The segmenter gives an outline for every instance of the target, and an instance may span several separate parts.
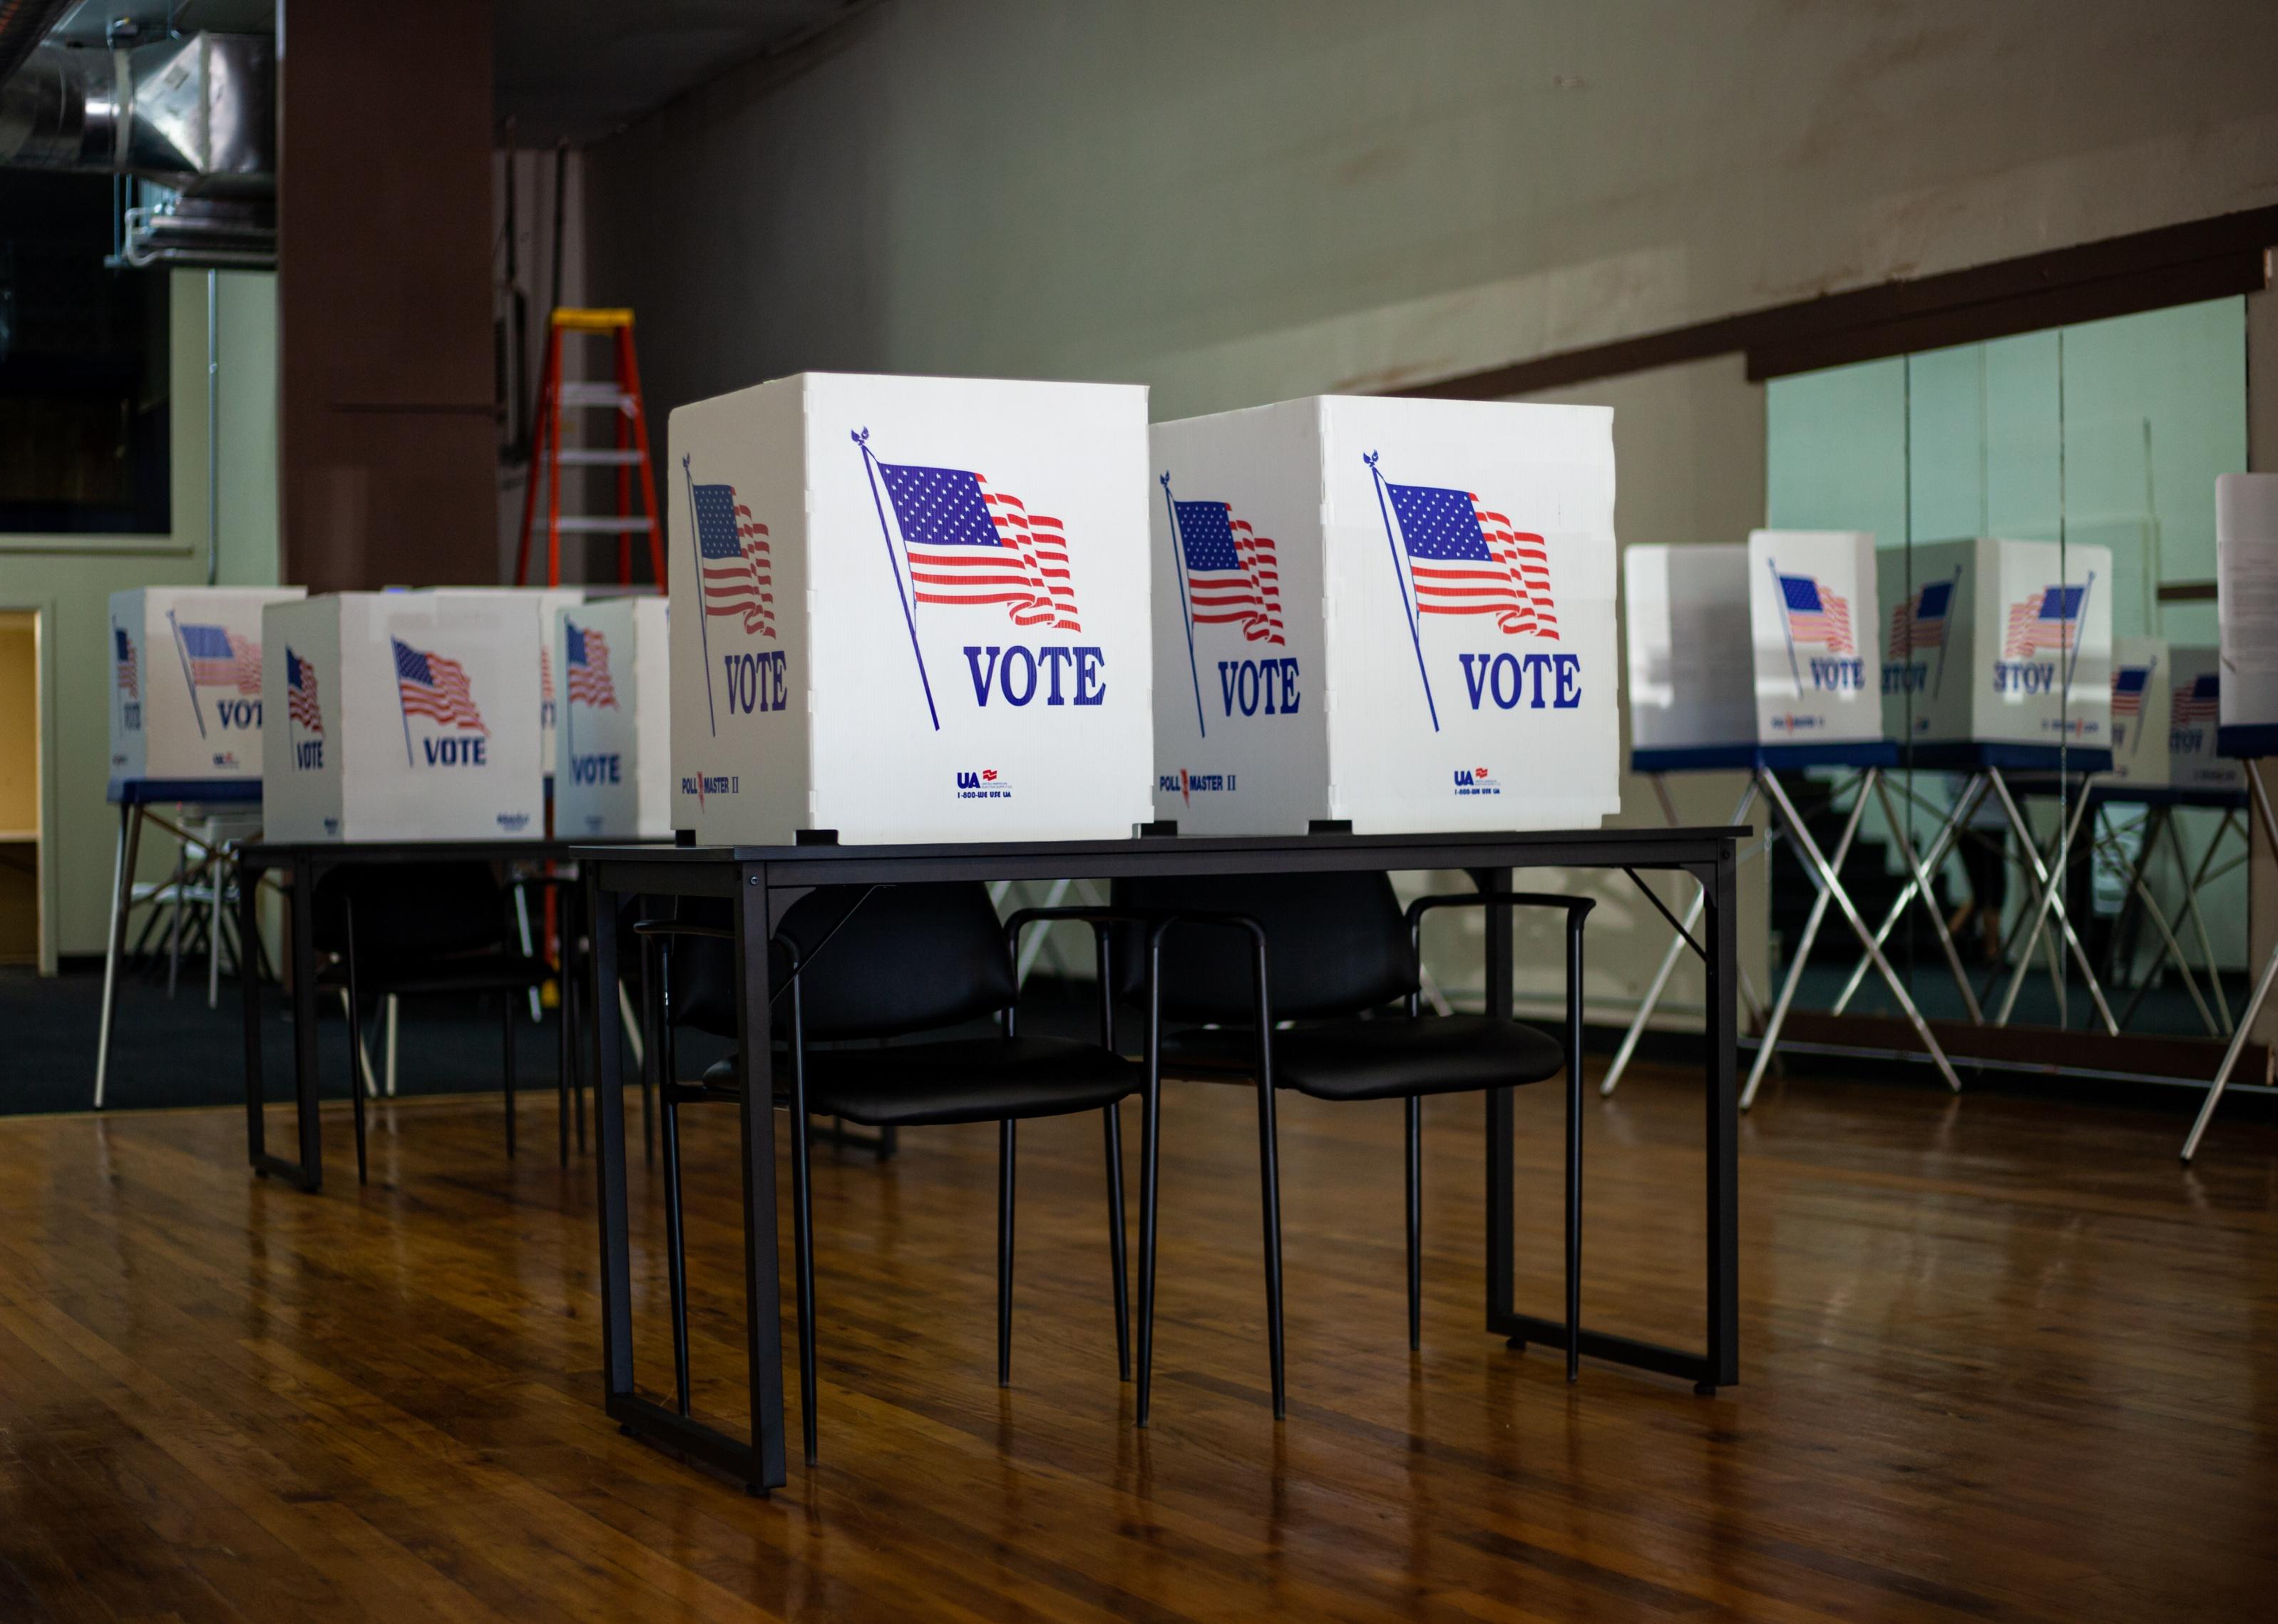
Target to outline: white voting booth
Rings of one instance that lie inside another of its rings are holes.
[[[111,594],[106,630],[109,680],[107,798],[120,808],[102,1003],[94,1105],[103,1108],[117,981],[146,809],[159,804],[192,803],[204,811],[201,827],[184,826],[185,851],[202,850],[208,910],[208,1001],[218,1002],[224,840],[254,832],[263,793],[265,670],[260,620],[265,605],[302,598],[300,587],[190,587],[136,588]],[[186,869],[163,894],[173,908],[170,975],[179,970]]]
[[[1675,771],[1745,770],[1750,776],[1730,820],[1743,821],[1762,793],[1820,891],[1769,1016],[1741,1104],[1752,1104],[1829,907],[1840,911],[1951,1085],[1959,1084],[1930,1029],[1880,950],[1892,924],[1870,934],[1839,875],[1869,803],[1878,804],[1898,847],[1911,866],[1915,859],[1882,774],[1897,754],[1884,736],[1875,539],[1869,532],[1756,530],[1745,545],[1631,547],[1624,555],[1633,770],[1655,777]],[[1852,805],[1838,844],[1823,855],[1781,780],[1784,774],[1815,766],[1847,769]],[[1607,1094],[1617,1084],[1684,946],[1673,942],[1601,1087]],[[1697,898],[1681,924],[1688,933],[1702,905]],[[1672,824],[1677,817],[1663,789],[1663,804]]]
[[[114,592],[110,599],[110,789],[111,800],[260,799],[263,769],[264,652],[261,616],[266,605],[302,599],[303,588],[152,588]]]
[[[2175,789],[2244,793],[2244,772],[2239,761],[2219,752],[2221,692],[2226,684],[2219,648],[2210,646],[2175,646],[2170,652],[2169,777]]]
[[[661,597],[623,597],[561,608],[554,616],[552,669],[560,675],[554,776],[554,830],[562,838],[665,839],[672,834],[670,797],[669,604]]]
[[[522,606],[532,616],[537,652],[536,677],[539,694],[539,732],[537,748],[541,772],[549,777],[554,774],[557,757],[555,737],[560,709],[560,675],[554,651],[555,617],[562,608],[585,602],[588,590],[581,585],[544,587],[447,587],[428,589],[430,595],[443,599],[488,599]]]
[[[2278,821],[2263,780],[2262,759],[2278,753],[2278,474],[2225,474],[2215,480],[2219,641],[2218,750],[2241,761],[2254,818],[2266,839],[2278,842]],[[2278,949],[2273,949],[2181,1153],[2186,1164],[2192,1159],[2278,976]]]
[[[526,604],[488,597],[395,592],[334,594],[269,607],[263,622],[275,699],[265,717],[268,836],[275,841],[454,840],[535,835],[543,828],[544,795],[536,743],[539,725],[536,617]]]
[[[2167,788],[2170,781],[2169,761],[2171,700],[2175,675],[2168,644],[2160,638],[2114,637],[2113,644],[2110,706],[2113,763],[2109,781],[2132,791]]]
[[[791,843],[796,836],[861,842],[1126,837],[1150,817],[1147,395],[1137,386],[806,373],[675,409],[669,420],[672,823],[706,842]]]
[[[1324,824],[1365,832],[1590,827],[1619,809],[1615,638],[1614,459],[1609,408],[1322,397],[1155,425],[1150,500],[1154,693],[1154,813],[1189,834],[1300,834]]]

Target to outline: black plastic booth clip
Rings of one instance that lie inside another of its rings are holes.
[[[837,846],[839,842],[838,832],[835,829],[799,828],[794,832],[794,844],[798,846]]]
[[[1135,837],[1143,839],[1176,837],[1179,833],[1179,823],[1174,818],[1139,823],[1135,826]]]
[[[1350,820],[1316,819],[1309,820],[1308,835],[1349,835],[1353,832]]]

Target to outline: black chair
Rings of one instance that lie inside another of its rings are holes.
[[[1112,1049],[1107,910],[1030,910],[1000,925],[984,885],[965,883],[817,889],[791,907],[770,945],[769,989],[785,1033],[772,1059],[774,1102],[791,1115],[794,1228],[805,1454],[809,1465],[817,1458],[814,1262],[809,1167],[810,1117],[840,1117],[876,1130],[994,1121],[999,1125],[998,1378],[1010,1385],[1016,1123],[1028,1118],[1103,1111],[1120,1379],[1130,1379],[1120,1102],[1143,1087],[1143,1068]],[[669,1033],[675,1025],[732,1037],[736,1025],[732,934],[717,908],[635,926],[647,953],[665,961],[646,980],[661,990],[664,1007],[652,1010],[667,1185],[668,1260],[678,1410],[689,1414],[688,1338],[677,1109],[681,1104],[740,1098],[737,1056],[715,1063],[697,1084],[679,1082]],[[1093,925],[1102,967],[1102,1041],[1096,1042],[1025,1035],[1016,1029],[1016,957],[1021,930],[1039,919],[1083,919]],[[1002,1017],[1000,1029],[906,1042],[894,1041]],[[1143,1206],[1143,1231],[1150,1231],[1151,1207]]]
[[[319,883],[315,899],[316,949],[334,959],[318,971],[319,986],[343,988],[348,995],[351,1075],[359,1181],[368,1181],[362,1013],[364,997],[501,993],[507,1154],[516,1153],[516,1033],[521,998],[554,974],[543,958],[520,951],[511,908],[515,889],[554,883],[532,879],[503,887],[486,862],[462,861],[344,867],[333,870]],[[562,1160],[566,1167],[574,1059],[576,976],[561,977]],[[576,888],[561,885],[566,906],[575,906]],[[574,935],[565,918],[564,942]]]
[[[1569,1380],[1579,1374],[1572,1330],[1579,1323],[1583,926],[1594,903],[1588,898],[1512,892],[1425,896],[1403,912],[1386,873],[1362,872],[1128,881],[1114,887],[1115,909],[1157,921],[1143,963],[1137,926],[1124,925],[1119,994],[1129,997],[1151,980],[1147,1048],[1165,1074],[1254,1082],[1257,1086],[1272,1393],[1275,1417],[1286,1415],[1278,1169],[1273,1089],[1285,1087],[1326,1101],[1405,1100],[1408,1298],[1410,1346],[1420,1347],[1421,1097],[1533,1083],[1567,1074],[1566,1266]],[[1527,1025],[1475,1015],[1423,1016],[1419,1010],[1421,920],[1438,908],[1557,907],[1568,915],[1565,1041]],[[1152,1257],[1142,1255],[1139,1409],[1143,1422],[1151,1377]],[[1163,1015],[1189,1025],[1165,1038],[1159,1028]]]

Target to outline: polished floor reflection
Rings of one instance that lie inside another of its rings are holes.
[[[823,1150],[817,1170],[822,1462],[763,1502],[623,1438],[600,1414],[591,1166],[502,1161],[493,1101],[419,1102],[380,1112],[371,1186],[305,1198],[248,1178],[241,1115],[220,1111],[0,1121],[0,1615],[11,1619],[1251,1618],[1661,1616],[2053,1619],[2256,1616],[2278,1584],[2268,1512],[2278,1478],[2278,1128],[2225,1120],[2185,1174],[2168,1114],[1776,1078],[1743,1131],[1743,1385],[1717,1397],[1602,1367],[1570,1389],[1549,1353],[1512,1353],[1481,1333],[1479,1107],[1467,1099],[1427,1107],[1425,1349],[1404,1347],[1398,1107],[1284,1102],[1291,1418],[1277,1429],[1266,1407],[1253,1127],[1245,1094],[1195,1084],[1168,1095],[1156,1426],[1138,1434],[1116,1376],[1097,1124],[1038,1123],[1022,1132],[1013,1387],[994,1385],[995,1134],[987,1129],[909,1132],[897,1162]],[[1586,1314],[1604,1328],[1689,1342],[1700,1329],[1700,1093],[1687,1075],[1640,1066],[1590,1119]],[[688,1114],[698,1405],[739,1422],[743,1354],[730,1113]],[[1558,1094],[1520,1095],[1520,1301],[1556,1303]],[[669,1383],[658,1181],[635,1169],[644,1382]],[[524,1143],[551,1149],[544,1100],[525,1103]],[[345,1106],[328,1125],[345,1167]]]

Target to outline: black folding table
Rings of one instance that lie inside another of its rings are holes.
[[[265,1141],[264,1062],[260,1027],[261,989],[256,954],[241,954],[249,1163],[259,1173],[289,1179],[310,1193],[322,1188],[322,1151],[319,1109],[314,903],[316,887],[325,874],[340,867],[473,860],[513,863],[567,861],[573,849],[568,840],[503,837],[496,840],[301,842],[250,842],[233,849],[241,870],[238,903],[241,942],[257,942],[257,876],[265,870],[282,870],[291,877],[287,954],[293,1012],[298,1162],[269,1154]],[[574,1052],[565,1017],[565,1056]]]
[[[1692,1380],[1702,1392],[1738,1381],[1737,1191],[1736,859],[1747,827],[1638,828],[1576,832],[1216,838],[1168,835],[1123,840],[909,846],[670,847],[579,846],[570,850],[588,884],[594,987],[615,985],[618,924],[604,893],[730,898],[736,977],[751,1438],[738,1439],[635,1391],[620,1013],[614,997],[590,999],[598,1026],[597,1147],[606,1412],[629,1434],[731,1475],[758,1494],[786,1482],[767,942],[790,905],[815,888],[965,881],[1136,878],[1226,873],[1465,869],[1483,891],[1509,891],[1513,868],[1563,867],[1688,873],[1708,898],[1696,949],[1707,966],[1705,1351],[1692,1352],[1585,1329],[1577,1333],[1582,1354]],[[1508,1087],[1486,1096],[1487,1331],[1564,1350],[1567,1324],[1516,1310],[1514,1299],[1513,1104]],[[1511,1017],[1511,911],[1487,911],[1487,993],[1491,1014]]]

